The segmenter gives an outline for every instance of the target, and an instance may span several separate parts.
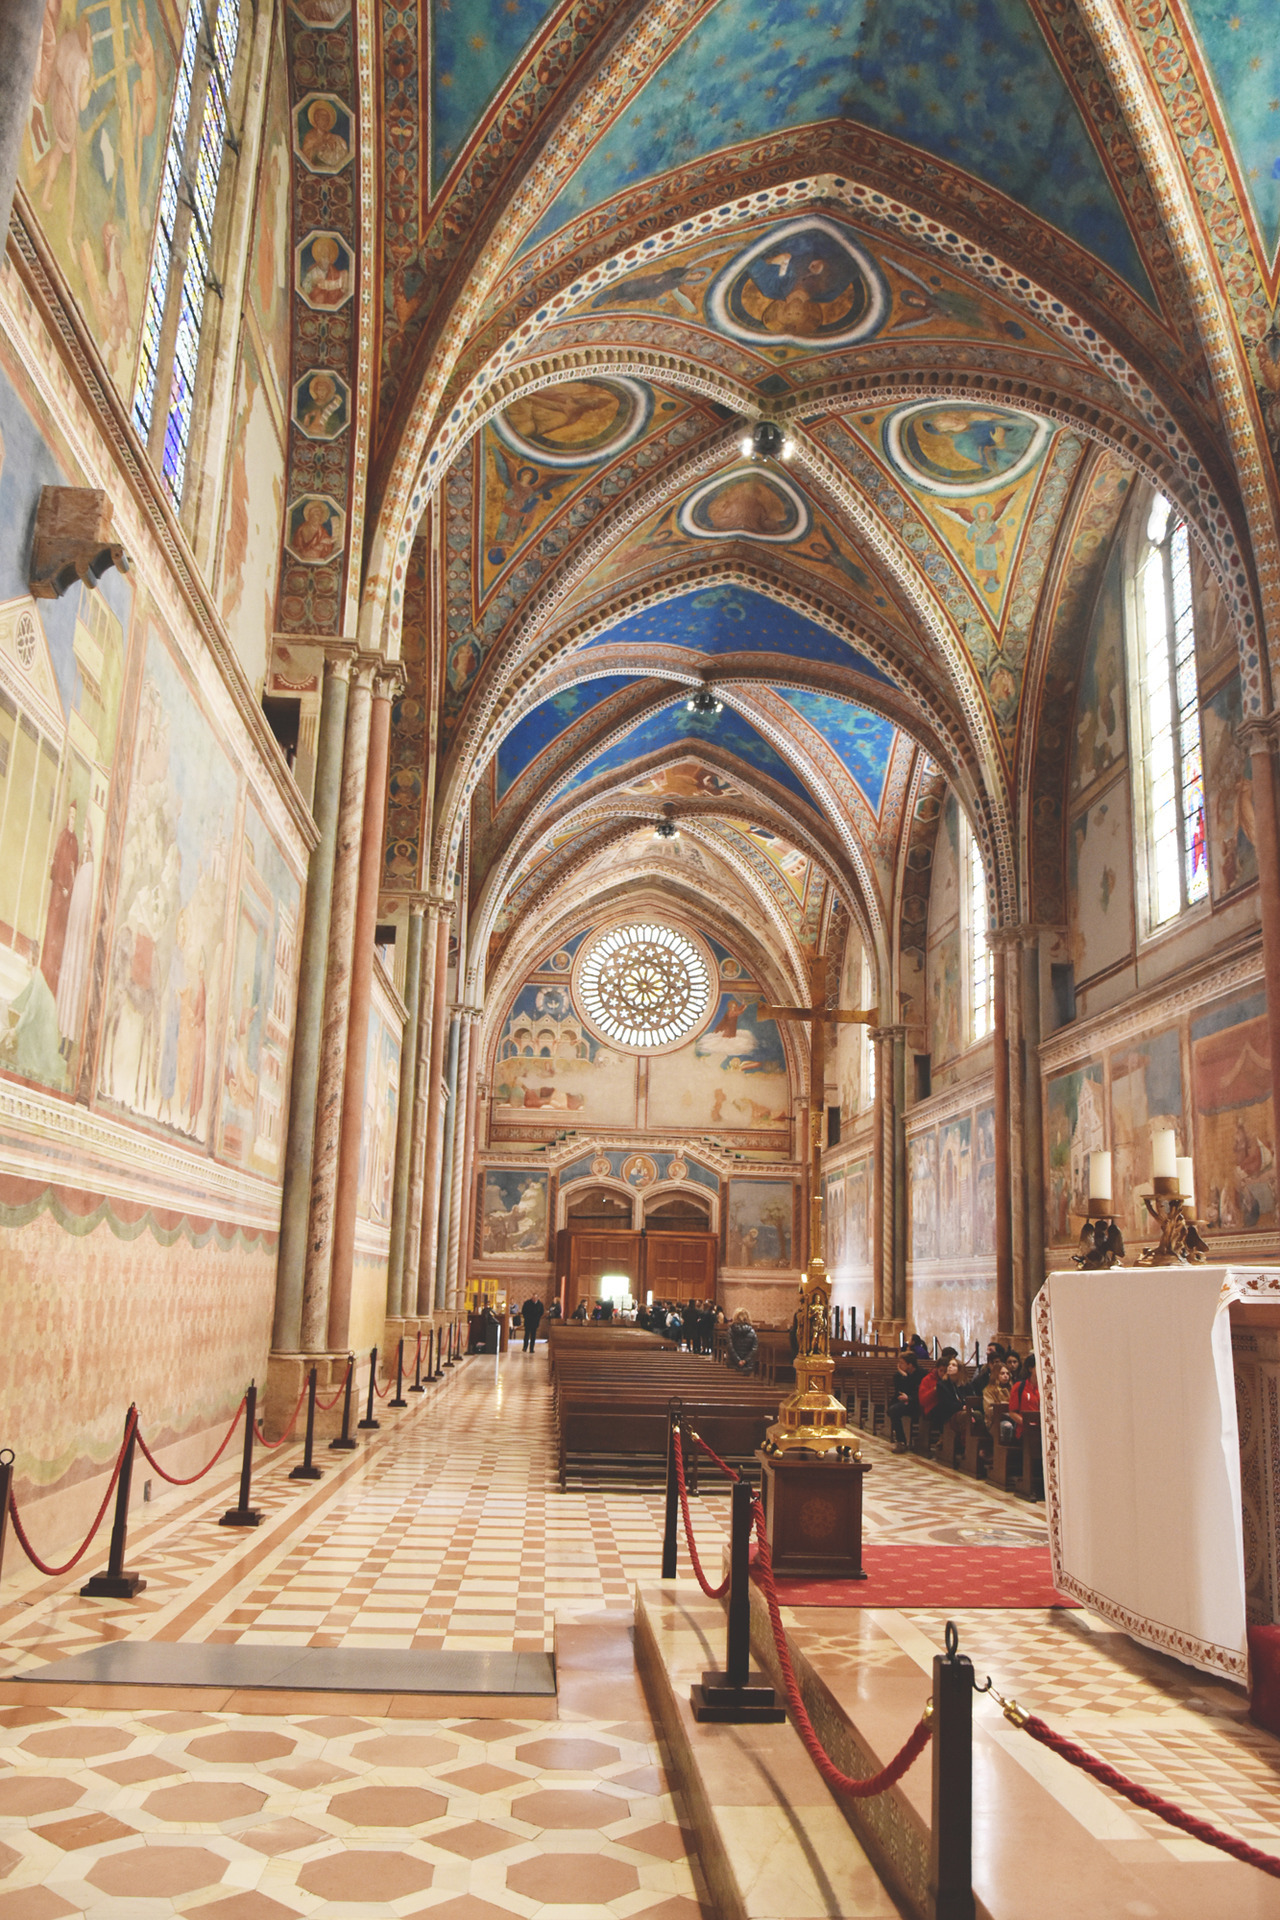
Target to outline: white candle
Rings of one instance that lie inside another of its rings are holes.
[[[1176,1162],[1178,1191],[1191,1206],[1194,1212],[1194,1171],[1192,1158],[1179,1156]]]
[[[1175,1179],[1177,1174],[1176,1135],[1172,1129],[1158,1129],[1152,1133],[1152,1170],[1153,1178]]]
[[[1088,1184],[1088,1197],[1092,1200],[1111,1202],[1112,1197],[1112,1156],[1110,1152],[1098,1151],[1091,1151],[1089,1155]]]

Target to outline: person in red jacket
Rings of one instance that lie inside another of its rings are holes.
[[[1009,1403],[1010,1414],[1013,1418],[1015,1438],[1020,1439],[1023,1431],[1022,1415],[1033,1412],[1039,1413],[1040,1397],[1035,1355],[1027,1354],[1018,1378],[1010,1390]]]

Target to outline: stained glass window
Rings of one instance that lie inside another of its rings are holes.
[[[1189,544],[1186,524],[1163,496],[1156,495],[1149,512],[1137,580],[1141,635],[1138,653],[1147,846],[1147,899],[1149,927],[1156,928],[1208,896],[1208,872],[1202,755]]]
[[[968,968],[970,1041],[979,1041],[991,1031],[993,1022],[993,973],[988,934],[988,912],[985,873],[981,854],[967,821],[961,816],[962,898],[964,905],[964,928]]]
[[[169,386],[160,466],[174,504],[181,502],[194,408],[201,333],[208,289],[218,287],[213,268],[213,233],[219,183],[228,142],[229,92],[240,32],[240,0],[191,0],[188,10],[161,186],[159,217],[144,311],[140,363],[133,412],[138,430],[149,438],[155,423],[159,389]],[[170,366],[166,369],[166,316],[173,328]],[[168,311],[176,299],[176,316]]]

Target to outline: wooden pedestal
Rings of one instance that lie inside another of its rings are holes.
[[[862,1565],[862,1512],[864,1476],[872,1469],[866,1461],[837,1459],[834,1454],[818,1457],[767,1454],[759,1449],[767,1531],[774,1570],[779,1577],[866,1578]]]

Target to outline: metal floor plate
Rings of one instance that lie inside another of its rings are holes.
[[[290,1647],[217,1643],[119,1641],[14,1675],[24,1681],[84,1685],[141,1685],[379,1693],[555,1696],[554,1657],[545,1653]]]

